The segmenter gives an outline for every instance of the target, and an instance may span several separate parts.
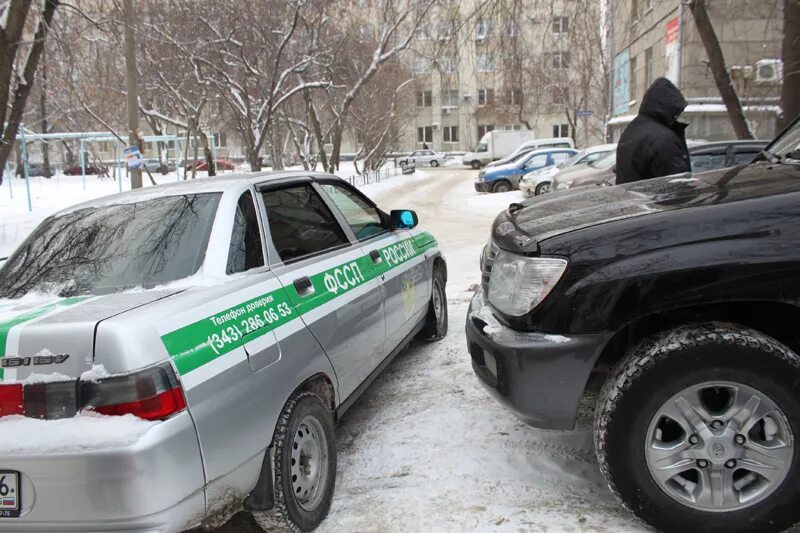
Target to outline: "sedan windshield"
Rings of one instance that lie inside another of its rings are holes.
[[[600,170],[605,170],[612,167],[616,161],[616,151],[611,151],[606,155],[587,164],[591,167]]]
[[[203,260],[220,195],[216,193],[161,197],[136,203],[89,207],[46,219],[23,243],[0,270],[0,297],[17,298],[32,291],[56,294],[63,297],[90,294],[106,294],[136,287],[148,288],[187,277],[197,272]]]

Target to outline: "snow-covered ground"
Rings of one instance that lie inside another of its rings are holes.
[[[496,213],[523,197],[518,190],[503,194],[478,194],[473,189],[474,170],[430,169],[364,189],[382,208],[415,208],[422,227],[437,236],[448,262],[449,333],[441,343],[415,343],[399,356],[359,399],[337,427],[338,468],[336,490],[330,514],[320,528],[320,532],[367,531],[637,531],[644,530],[616,501],[601,478],[594,456],[588,411],[574,432],[543,431],[524,425],[486,393],[473,373],[464,338],[467,303],[479,278],[478,259]],[[251,518],[241,512],[216,533],[246,533],[259,531]]]

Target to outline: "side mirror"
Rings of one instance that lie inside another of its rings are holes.
[[[418,218],[416,213],[412,210],[392,210],[390,214],[393,228],[398,229],[412,229],[418,225]]]

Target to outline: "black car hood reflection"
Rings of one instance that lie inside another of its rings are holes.
[[[611,187],[593,186],[562,191],[532,198],[500,214],[494,222],[492,233],[496,243],[502,248],[523,253],[535,253],[539,243],[549,238],[595,225],[672,210],[739,201],[800,190],[800,167],[761,162],[749,165],[696,174],[682,174]]]

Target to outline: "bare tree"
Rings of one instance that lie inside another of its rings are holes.
[[[753,137],[746,119],[741,102],[732,83],[718,39],[705,5],[705,0],[692,0],[690,7],[695,20],[696,26],[709,58],[709,63],[717,86],[737,137],[741,139],[752,139]]]
[[[46,0],[41,10],[37,9],[31,10],[32,3],[26,0],[10,0],[0,8],[0,20],[5,22],[4,27],[0,26],[0,114],[0,133],[0,182],[1,184],[6,161],[12,149],[33,83],[37,67],[54,14],[59,4],[59,0]],[[26,27],[36,27],[32,42],[25,43]]]
[[[780,130],[800,115],[800,0],[784,0],[784,32],[782,46],[782,53],[784,64],[784,74],[781,98],[782,108],[782,116],[778,126]]]

